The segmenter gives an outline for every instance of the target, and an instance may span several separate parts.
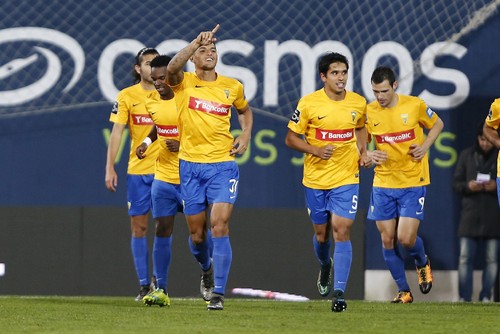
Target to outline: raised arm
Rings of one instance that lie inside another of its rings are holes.
[[[189,44],[178,52],[172,59],[169,63],[167,67],[167,81],[170,86],[175,86],[182,82],[184,77],[184,73],[183,69],[187,62],[199,47],[204,45],[208,45],[216,42],[214,35],[219,29],[221,25],[217,24],[211,31],[206,31],[202,32]]]

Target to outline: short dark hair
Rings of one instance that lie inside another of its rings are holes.
[[[319,61],[318,68],[319,73],[327,74],[330,64],[337,62],[342,63],[346,65],[347,71],[349,68],[349,64],[347,58],[343,55],[339,53],[333,52],[329,52],[321,57]]]
[[[375,84],[379,84],[383,82],[384,80],[388,80],[389,83],[392,87],[396,79],[396,77],[394,72],[391,68],[383,66],[380,66],[375,69],[372,74],[371,78],[371,82]]]
[[[170,56],[164,55],[159,55],[152,60],[150,64],[151,68],[158,67],[167,67],[168,64],[172,58]]]

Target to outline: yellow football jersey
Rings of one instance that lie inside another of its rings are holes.
[[[168,100],[162,100],[159,95],[154,95],[146,100],[146,108],[157,129],[157,142],[159,147],[159,151],[155,166],[155,179],[174,184],[180,184],[179,171],[179,165],[178,152],[172,152],[168,150],[165,141],[169,139],[179,140],[179,134],[177,124],[178,115],[177,114],[177,108],[174,99]],[[147,157],[149,154],[149,146],[146,155]]]
[[[114,123],[127,125],[129,129],[130,141],[130,149],[128,167],[127,173],[140,175],[147,174],[154,174],[155,162],[158,155],[159,144],[155,142],[148,148],[148,153],[147,157],[141,160],[137,158],[135,151],[149,133],[153,123],[146,109],[146,100],[149,96],[157,94],[156,90],[150,91],[144,90],[140,84],[136,84],[120,91],[114,104],[109,120]]]
[[[485,121],[486,124],[496,130],[498,130],[498,129],[500,125],[500,98],[498,98],[494,100],[494,101],[491,105],[488,115]],[[497,177],[500,177],[500,153],[499,153],[497,161]]]
[[[230,154],[234,138],[230,132],[231,107],[233,106],[239,109],[246,107],[248,103],[244,95],[243,85],[237,80],[219,75],[215,81],[203,81],[198,78],[195,73],[184,73],[184,78],[182,82],[172,88],[176,94],[175,98],[179,115],[179,128],[181,144],[179,158],[187,161],[201,163],[211,163],[235,160]]]
[[[422,186],[430,184],[428,153],[419,161],[413,161],[409,153],[411,144],[421,145],[425,141],[424,128],[431,129],[439,117],[430,109],[423,100],[417,97],[398,94],[399,100],[397,106],[390,108],[383,108],[375,101],[367,105],[367,132],[373,136],[377,150],[388,152],[388,159],[381,165],[375,167],[373,186],[385,188],[404,188]]]
[[[303,183],[306,187],[317,189],[330,189],[345,185],[359,183],[359,156],[354,129],[363,127],[365,122],[366,100],[356,93],[347,91],[344,100],[340,101],[331,100],[326,94],[323,88],[301,98],[288,126],[290,130],[298,134],[304,135],[306,141],[311,145],[321,147],[330,144],[336,147],[331,158],[327,161],[310,154],[305,154]]]

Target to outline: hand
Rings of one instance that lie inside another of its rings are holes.
[[[242,155],[247,149],[250,138],[246,138],[245,136],[241,135],[235,139],[233,143],[232,147],[230,151],[230,155],[236,155],[234,154]]]
[[[177,152],[179,151],[179,147],[180,145],[179,141],[172,139],[168,139],[164,142],[166,142],[167,149],[171,152]]]
[[[424,156],[426,152],[422,147],[422,146],[416,144],[412,144],[411,146],[410,144],[410,149],[408,155],[409,153],[412,157],[413,162],[414,161],[418,161],[422,159]]]
[[[145,153],[147,149],[147,145],[145,143],[141,143],[136,149],[136,156],[140,159],[142,159],[146,157]]]
[[[485,191],[492,192],[497,190],[496,180],[491,180],[486,182],[482,184],[484,185],[483,186]]]
[[[116,192],[118,177],[116,172],[114,168],[109,168],[111,169],[106,171],[105,180],[105,184],[107,189],[112,192]]]
[[[359,162],[359,165],[362,167],[368,168],[372,166],[373,164],[373,162],[370,156],[369,156],[368,152],[365,152],[361,154]]]
[[[483,191],[484,187],[483,183],[478,182],[474,180],[472,180],[468,182],[468,186],[471,191],[474,192],[479,192]]]
[[[367,154],[370,159],[372,164],[379,165],[383,164],[388,158],[388,156],[387,152],[379,150],[375,150],[373,151],[368,151]]]
[[[333,154],[333,153],[336,148],[337,147],[330,144],[326,144],[328,145],[322,147],[318,147],[316,152],[314,155],[324,160],[329,160]]]
[[[204,45],[209,45],[216,42],[217,40],[214,36],[217,31],[219,30],[221,24],[217,24],[211,31],[205,31],[200,33],[195,40],[195,42],[201,46]]]

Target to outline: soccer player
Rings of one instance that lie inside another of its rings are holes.
[[[156,224],[155,235],[152,254],[154,275],[156,279],[156,289],[152,291],[143,298],[144,303],[148,305],[170,306],[170,301],[168,294],[168,272],[170,264],[172,235],[176,213],[183,210],[180,195],[179,165],[178,154],[179,147],[177,121],[177,109],[174,98],[174,93],[167,84],[166,80],[167,66],[171,58],[168,56],[162,55],[154,58],[151,62],[151,77],[158,94],[152,94],[146,101],[146,109],[155,125],[150,133],[136,149],[136,154],[139,159],[145,159],[149,153],[148,148],[154,140],[159,140],[159,151],[155,165],[154,178],[151,189],[152,195],[152,211]]]
[[[500,148],[500,138],[498,133],[498,129],[500,125],[500,98],[496,98],[491,105],[487,118],[486,118],[483,130],[485,136],[496,148]],[[500,152],[497,161],[497,177],[496,181],[497,185],[497,190],[499,201],[499,207],[500,205]]]
[[[235,155],[244,153],[249,144],[253,122],[252,111],[244,95],[243,85],[234,79],[223,76],[215,71],[218,58],[214,35],[221,26],[217,25],[212,31],[201,32],[195,39],[173,57],[168,66],[168,82],[174,91],[179,114],[180,148],[179,152],[180,166],[181,195],[184,205],[184,210],[190,234],[189,242],[191,251],[201,266],[202,272],[200,288],[203,298],[209,302],[207,306],[208,310],[222,310],[223,306],[225,289],[232,259],[232,250],[229,238],[229,222],[234,204],[238,194],[239,169],[235,161]],[[242,132],[239,137],[233,138],[230,132],[231,106],[236,108]],[[211,204],[210,217],[213,245],[213,264],[210,258],[206,231],[207,219],[206,206]],[[183,68],[189,59],[195,66],[195,73],[184,72]]]
[[[376,150],[369,153],[375,169],[368,219],[375,220],[381,236],[384,259],[398,288],[398,293],[392,303],[411,303],[413,299],[405,274],[404,261],[398,252],[397,241],[401,244],[409,253],[414,258],[421,292],[426,294],[431,290],[433,279],[429,259],[426,253],[422,239],[417,235],[419,224],[424,218],[424,204],[427,186],[430,182],[430,177],[427,153],[443,128],[443,121],[420,98],[398,94],[395,91],[398,85],[393,70],[387,67],[377,67],[372,74],[371,83],[376,100],[367,106],[367,130],[375,139]],[[424,136],[424,128],[428,129],[427,137]]]
[[[332,285],[332,265],[334,273],[332,311],[337,312],[345,311],[347,307],[344,295],[349,275],[352,259],[352,247],[350,239],[350,232],[357,210],[359,187],[359,164],[363,165],[367,161],[365,119],[366,101],[362,96],[346,90],[349,66],[347,58],[339,53],[328,53],[320,59],[318,67],[320,78],[324,84],[323,88],[301,98],[288,124],[288,131],[285,141],[287,146],[305,154],[303,184],[305,188],[306,206],[314,228],[313,244],[314,250],[321,267],[317,283],[319,294],[325,297],[329,295]],[[330,255],[331,240],[330,232],[335,242],[333,261]]]
[[[131,246],[134,263],[139,282],[140,290],[135,301],[142,301],[143,297],[149,292],[151,283],[149,273],[147,237],[148,213],[151,208],[151,187],[154,176],[154,167],[158,153],[159,143],[153,143],[149,148],[148,156],[141,160],[136,157],[136,148],[148,134],[153,123],[145,107],[146,98],[155,91],[151,76],[150,61],[159,54],[154,48],[143,48],[136,54],[134,69],[135,84],[120,91],[110,116],[110,121],[114,123],[109,140],[106,165],[105,185],[108,190],[115,192],[118,185],[118,177],[114,167],[115,160],[118,152],[125,127],[128,126],[131,143],[127,173],[127,190],[128,212],[131,219]]]

